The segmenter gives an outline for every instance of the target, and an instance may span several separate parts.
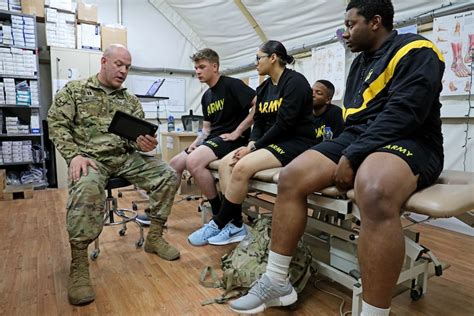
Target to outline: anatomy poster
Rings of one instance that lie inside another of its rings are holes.
[[[470,89],[472,89],[471,81],[473,68],[474,40],[474,11],[471,11],[433,19],[433,40],[444,56],[446,65],[446,69],[443,79],[443,90],[441,95],[464,95],[469,94]]]
[[[345,48],[341,43],[337,42],[325,46],[314,48],[312,50],[312,58],[314,75],[313,77],[315,81],[323,79],[328,80],[335,86],[335,92],[333,100],[341,100],[344,92],[345,76]]]

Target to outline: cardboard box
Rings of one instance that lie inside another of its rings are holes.
[[[101,42],[102,50],[104,51],[112,44],[119,44],[127,46],[127,31],[125,27],[117,25],[101,25]]]
[[[85,24],[78,24],[76,33],[77,39],[77,44],[76,49],[88,49],[101,51],[101,40],[100,27],[99,25]]]
[[[45,9],[44,11],[45,1],[43,0],[21,0],[22,13],[26,14],[35,15],[38,17],[44,17],[45,15]]]
[[[81,22],[99,23],[98,22],[98,9],[97,5],[93,4],[87,4],[81,1],[78,1],[77,6],[77,20]]]

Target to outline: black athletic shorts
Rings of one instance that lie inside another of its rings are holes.
[[[294,137],[296,138],[280,141],[262,148],[269,151],[281,162],[282,166],[285,166],[291,162],[292,160],[315,144],[316,140],[300,137]]]
[[[373,152],[384,152],[391,153],[403,159],[410,167],[414,175],[419,175],[417,189],[421,189],[431,185],[438,179],[443,167],[443,156],[440,156],[432,150],[429,149],[429,145],[418,140],[410,139],[400,139],[377,149]],[[342,151],[358,138],[358,134],[349,131],[345,131],[336,138],[330,141],[324,141],[311,148],[323,154],[337,164],[342,155]]]
[[[218,159],[222,158],[232,151],[242,146],[246,146],[248,142],[247,138],[240,137],[234,141],[224,141],[221,137],[217,136],[219,137],[214,137],[206,140],[202,145],[210,148],[214,153]]]

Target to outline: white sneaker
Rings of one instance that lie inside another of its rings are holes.
[[[256,282],[249,291],[248,294],[230,303],[230,308],[235,312],[245,314],[254,314],[259,313],[270,307],[291,305],[297,301],[297,294],[288,279],[286,286],[281,287],[272,283],[270,279],[264,273],[261,278],[256,281]]]

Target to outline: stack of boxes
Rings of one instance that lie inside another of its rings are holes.
[[[1,30],[0,37],[0,43],[6,45],[13,45],[12,30],[11,26],[10,24],[3,21],[0,21],[0,26]]]
[[[2,156],[3,164],[8,164],[13,162],[12,153],[12,142],[10,141],[4,141],[0,144],[2,144],[1,149],[2,147]]]
[[[35,21],[32,17],[25,17],[13,15],[11,17],[12,22],[11,29],[12,32],[14,45],[23,47],[34,48],[36,47],[36,41],[34,29],[34,25]]]
[[[0,108],[0,134],[3,134],[3,121],[4,123],[3,116],[3,112]]]
[[[36,81],[31,80],[30,83],[31,102],[31,106],[35,106],[38,107],[39,105],[39,95],[38,86],[38,82]]]
[[[53,8],[46,8],[46,33],[47,45],[52,46],[59,47],[74,48],[76,47],[75,28],[75,13],[57,12],[59,11]]]
[[[18,12],[22,13],[21,5],[21,1],[19,0],[8,0],[8,7],[9,11]]]
[[[72,1],[70,0],[49,0],[48,3],[49,6],[53,8],[62,9],[62,10],[71,11],[72,9]]]
[[[0,61],[1,65],[0,70],[0,74],[14,74],[15,72],[15,68],[13,60],[13,56],[11,53],[11,49],[9,48],[0,48]]]
[[[27,106],[31,105],[31,98],[30,87],[29,87],[27,82],[26,81],[22,81],[16,85],[16,104],[19,105]]]
[[[100,27],[99,25],[95,25],[82,23],[77,25],[77,49],[82,49],[101,50],[101,38]]]
[[[3,82],[0,82],[0,105],[2,105],[6,103],[5,101],[4,84]],[[2,131],[1,130],[0,128],[0,135]],[[1,125],[3,123],[1,122],[0,122]],[[1,109],[0,111],[1,113]]]
[[[30,106],[34,106],[38,107],[39,105],[38,82],[35,80],[26,81],[22,81],[15,85],[15,79],[11,78],[4,78],[2,83],[0,80],[0,104],[15,105]]]
[[[37,109],[33,109],[31,110],[30,123],[30,130],[31,134],[40,134],[41,130],[40,125],[40,117],[39,110]]]
[[[12,78],[4,78],[3,81],[4,81],[5,99],[5,103],[11,105],[16,104],[16,97],[15,80]]]
[[[19,0],[0,0],[0,10],[10,11],[17,12],[21,12],[21,1]]]
[[[78,1],[77,6],[77,19],[78,23],[76,29],[77,49],[84,49],[101,50],[101,31],[100,27],[98,23],[98,10],[97,5],[87,4],[81,1]]]
[[[0,10],[5,10],[6,12],[9,8],[8,7],[8,0],[0,0]]]
[[[32,140],[25,140],[23,141],[5,141],[1,142],[1,153],[3,164],[29,162],[33,161],[32,148]]]
[[[14,116],[6,116],[5,119],[5,124],[7,135],[22,135],[29,134],[30,132],[30,126],[25,124],[21,124],[18,117]]]
[[[27,50],[16,48],[0,48],[0,75],[28,76],[35,77],[37,72],[36,56],[32,50]]]

